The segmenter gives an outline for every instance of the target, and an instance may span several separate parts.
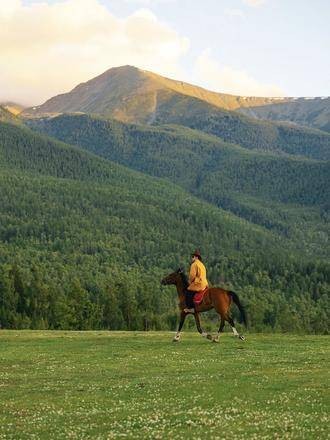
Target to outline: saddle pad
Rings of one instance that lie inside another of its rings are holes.
[[[197,292],[194,296],[194,303],[195,305],[199,305],[202,301],[206,292],[207,292],[208,288],[207,286],[204,290],[200,291]]]

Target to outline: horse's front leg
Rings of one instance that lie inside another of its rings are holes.
[[[180,339],[181,335],[180,333],[184,323],[185,319],[187,315],[184,311],[181,311],[179,327],[177,332],[173,339],[173,342],[178,342]]]
[[[207,337],[207,333],[203,331],[202,326],[201,328],[200,318],[198,312],[195,312],[194,316],[196,324],[197,329],[200,334],[204,337]]]

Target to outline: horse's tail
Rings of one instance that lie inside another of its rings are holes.
[[[232,297],[233,301],[237,306],[241,314],[241,318],[243,323],[244,323],[245,327],[247,327],[247,318],[244,306],[242,305],[238,296],[235,292],[231,291],[229,291],[229,293]]]

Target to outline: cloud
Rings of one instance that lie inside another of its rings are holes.
[[[278,87],[272,84],[264,84],[259,82],[244,71],[235,69],[229,66],[222,65],[212,58],[211,52],[208,48],[197,58],[195,68],[195,74],[198,81],[202,81],[206,87],[218,92],[243,96],[260,96],[265,97],[270,96],[275,97],[284,96],[284,92]]]
[[[182,75],[178,62],[189,49],[189,40],[179,34],[169,26],[163,23],[148,9],[141,9],[124,18],[118,18],[102,5],[101,0],[66,0],[50,4],[37,2],[24,6],[21,0],[0,0],[0,100],[14,100],[29,104],[38,104],[50,97],[70,90],[80,82],[85,81],[101,73],[111,67],[128,64],[155,71],[168,76],[178,76]]]
[[[254,7],[258,7],[262,5],[267,1],[265,0],[243,0],[243,4],[244,3],[249,6]]]

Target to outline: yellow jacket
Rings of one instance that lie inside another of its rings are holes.
[[[189,279],[189,283],[188,290],[195,291],[199,291],[204,290],[207,286],[208,288],[208,282],[206,278],[206,269],[204,265],[201,261],[197,259],[192,264],[190,268]]]

